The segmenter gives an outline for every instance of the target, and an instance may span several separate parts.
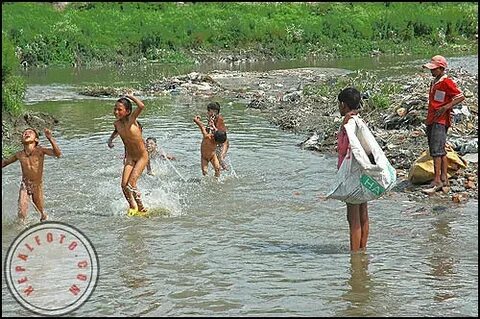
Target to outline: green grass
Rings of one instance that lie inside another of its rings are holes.
[[[301,3],[282,3],[276,4],[254,3],[188,3],[182,6],[175,3],[97,2],[93,3],[72,3],[63,11],[57,11],[50,3],[2,3],[2,29],[18,49],[22,58],[32,64],[63,64],[100,62],[126,62],[144,59],[176,63],[192,63],[191,51],[248,50],[282,59],[295,58],[311,54],[323,57],[350,57],[367,55],[373,50],[379,50],[387,54],[406,53],[430,55],[440,50],[443,54],[460,50],[476,52],[479,47],[476,40],[478,4],[474,2],[452,3],[416,3],[394,2],[362,3],[339,3],[331,2],[311,4]]]
[[[362,70],[354,72],[345,76],[336,77],[331,79],[325,83],[318,83],[306,85],[303,92],[305,96],[322,96],[330,99],[334,97],[335,101],[340,91],[347,87],[356,87],[360,92],[370,94],[364,109],[370,110],[387,109],[391,106],[392,102],[389,97],[402,91],[401,84],[387,83],[380,78],[376,73]]]

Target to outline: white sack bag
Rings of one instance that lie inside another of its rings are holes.
[[[384,153],[366,124],[358,115],[354,115],[344,126],[348,137],[350,146],[346,156],[341,165],[338,171],[331,191],[327,194],[327,198],[337,199],[352,204],[358,204],[379,198],[393,187],[396,182],[396,171],[389,162]],[[371,163],[367,153],[372,154],[375,164]]]

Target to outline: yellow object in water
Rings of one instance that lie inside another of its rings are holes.
[[[129,210],[128,208],[127,216],[131,216],[130,217],[134,216],[138,213],[138,209],[134,209],[130,208]]]
[[[423,184],[433,180],[434,178],[434,168],[433,159],[430,155],[428,151],[424,151],[417,160],[413,163],[408,175],[408,179],[411,183],[416,184]],[[461,168],[463,169],[467,167],[467,162],[456,153],[450,146],[446,146],[448,164],[448,168],[447,172],[448,178],[452,177],[457,170]]]
[[[168,209],[164,208],[149,208],[147,211],[143,212],[139,211],[136,209],[129,209],[127,213],[128,217],[143,217],[148,218],[158,216],[167,216],[171,213]]]

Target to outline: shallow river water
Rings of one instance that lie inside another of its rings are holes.
[[[369,203],[370,233],[367,252],[350,255],[345,205],[338,201],[321,201],[318,196],[327,191],[335,175],[336,157],[298,149],[297,145],[304,137],[280,130],[256,113],[233,101],[221,101],[230,139],[229,161],[231,169],[216,181],[210,167],[210,176],[202,179],[199,154],[201,133],[192,120],[197,113],[205,118],[207,100],[177,97],[145,100],[146,109],[139,119],[144,128],[144,137],[155,136],[159,145],[177,160],[153,162],[155,176],[143,175],[138,183],[147,206],[168,208],[168,215],[144,219],[126,217],[126,205],[120,187],[124,146],[118,137],[112,150],[107,147],[106,141],[113,129],[113,99],[80,99],[73,94],[68,99],[68,86],[82,84],[71,81],[35,81],[33,76],[28,85],[61,90],[67,98],[44,102],[37,89],[28,108],[51,113],[61,120],[53,133],[63,153],[60,159],[46,157],[44,181],[46,209],[52,220],[74,225],[90,239],[98,255],[100,267],[98,284],[90,299],[71,314],[77,316],[234,316],[478,316],[478,201],[470,201],[465,204],[435,203],[427,204],[408,201],[404,194],[394,193]],[[20,171],[18,162],[2,169],[2,265],[9,246],[22,229],[15,222]],[[2,275],[2,316],[30,315],[12,298]],[[32,207],[29,212],[29,223],[35,223],[38,217]],[[49,145],[43,135],[40,143]],[[98,78],[108,78],[108,74],[99,74]],[[50,298],[63,298],[60,293]]]

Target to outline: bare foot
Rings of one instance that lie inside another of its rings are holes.
[[[441,183],[434,183],[432,182],[428,187],[421,190],[424,194],[431,195],[432,195],[437,192],[441,190],[442,190],[443,184]]]
[[[444,186],[442,182],[436,182],[432,181],[426,189],[432,189],[436,191],[442,190],[440,189]]]
[[[443,186],[447,186],[446,187],[450,186],[450,183],[448,178],[442,178],[442,182]]]
[[[26,218],[24,217],[20,217],[20,215],[17,221],[18,224],[22,226],[25,226],[26,224]]]
[[[47,214],[43,214],[40,219],[40,222],[46,221],[48,219],[48,215]]]
[[[149,212],[147,211],[149,210],[145,207],[140,208],[139,206],[138,212],[143,213]]]

